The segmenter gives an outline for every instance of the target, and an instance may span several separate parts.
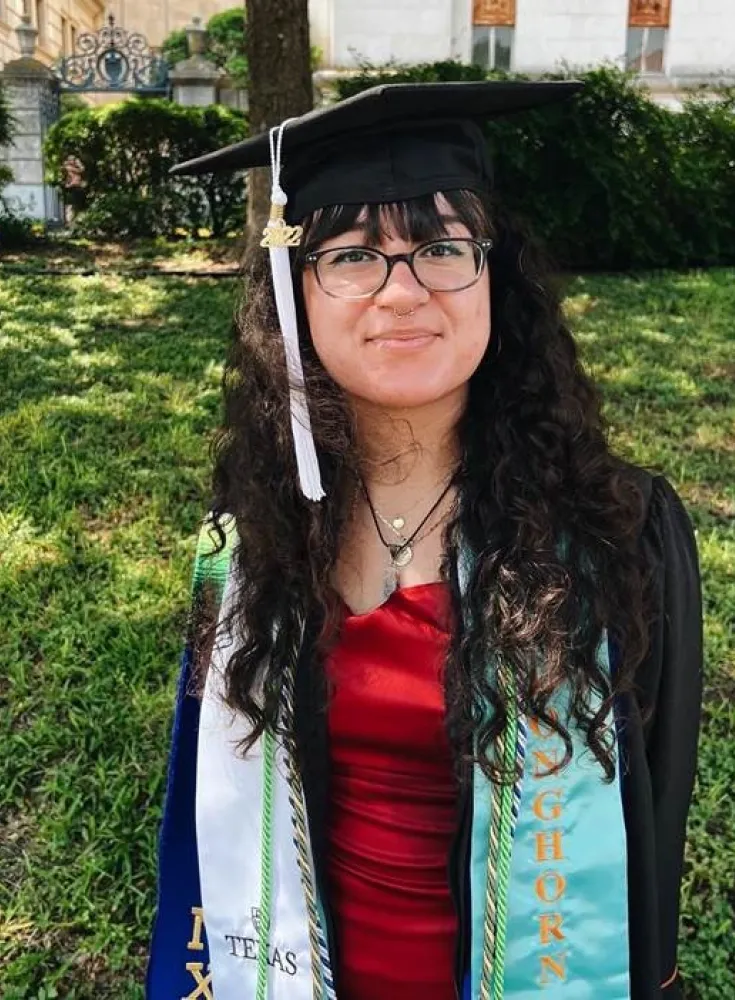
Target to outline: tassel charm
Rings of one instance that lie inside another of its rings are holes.
[[[263,237],[259,245],[264,248],[290,248],[300,246],[303,235],[303,226],[289,226],[285,221],[285,205],[272,201],[268,226],[263,230]]]

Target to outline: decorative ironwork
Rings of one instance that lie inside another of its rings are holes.
[[[669,26],[670,16],[671,0],[630,0],[629,7],[629,27],[660,27],[665,28]]]
[[[516,5],[515,0],[473,0],[473,25],[478,26],[514,26],[516,17]]]
[[[61,60],[54,69],[63,89],[70,91],[167,93],[169,89],[168,66],[163,58],[151,50],[145,37],[139,33],[128,32],[116,25],[114,17],[110,15],[106,26],[96,33],[83,33],[78,38],[74,54]]]

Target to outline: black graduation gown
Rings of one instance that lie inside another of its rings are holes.
[[[628,762],[623,781],[623,804],[627,834],[631,985],[631,1000],[683,1000],[682,984],[676,972],[680,889],[687,815],[694,781],[702,686],[702,615],[697,550],[691,523],[676,492],[662,476],[653,477],[631,466],[630,472],[649,499],[647,517],[639,540],[648,565],[653,569],[657,617],[652,629],[650,648],[637,677],[640,694],[628,697],[621,707],[622,750]],[[339,949],[339,936],[330,912],[326,870],[329,782],[327,728],[322,698],[304,655],[297,670],[296,725],[316,872],[333,945]],[[472,815],[471,793],[467,790],[459,795],[457,832],[448,863],[450,888],[458,910],[457,975],[458,990],[468,959],[468,892],[461,874],[467,871],[467,853]],[[644,724],[641,705],[653,706],[650,716]]]

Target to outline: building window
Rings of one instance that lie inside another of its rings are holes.
[[[643,74],[660,74],[664,72],[664,53],[670,17],[671,0],[629,0],[629,12],[626,59],[626,69]]]
[[[494,26],[473,26],[473,37],[472,62],[491,70],[510,70],[511,66],[514,27],[492,25]]]
[[[61,14],[61,53],[64,58],[69,55],[69,25],[67,19]]]
[[[515,0],[473,0],[472,62],[491,70],[511,70],[515,18]]]
[[[629,28],[627,42],[626,66],[629,70],[642,74],[660,74],[664,72],[664,51],[667,29],[663,28]]]
[[[71,24],[70,31],[70,52],[72,55],[76,51],[77,37],[77,30],[75,26]]]

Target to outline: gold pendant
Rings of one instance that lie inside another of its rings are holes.
[[[400,569],[404,568],[411,563],[413,556],[413,551],[410,545],[390,545],[390,552],[392,565]]]

